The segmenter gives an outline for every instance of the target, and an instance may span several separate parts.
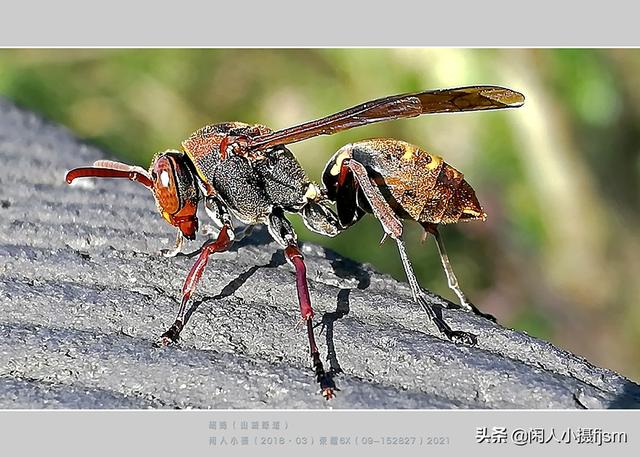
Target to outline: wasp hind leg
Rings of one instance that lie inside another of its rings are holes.
[[[381,224],[385,233],[396,241],[406,275],[411,288],[414,300],[421,306],[443,335],[451,341],[471,345],[475,345],[477,341],[476,336],[467,332],[453,330],[444,320],[440,309],[429,302],[426,295],[420,286],[418,282],[407,254],[402,237],[402,222],[384,198],[378,187],[372,184],[364,166],[360,163],[352,159],[347,159],[342,162],[342,167],[348,167],[353,174],[364,194],[374,214]]]
[[[449,287],[458,297],[462,308],[477,315],[485,318],[493,322],[497,322],[496,318],[492,315],[481,311],[472,303],[468,299],[460,287],[456,276],[451,265],[444,243],[436,225],[432,224],[424,224],[425,236],[430,233],[434,236],[443,268],[446,275]]]
[[[440,308],[430,303],[426,295],[420,286],[414,273],[411,263],[409,259],[402,239],[398,238],[394,241],[396,241],[401,258],[412,292],[414,299],[424,310],[437,327],[440,332],[452,341],[469,345],[474,345],[478,342],[476,336],[468,332],[452,330],[450,326],[444,321]]]

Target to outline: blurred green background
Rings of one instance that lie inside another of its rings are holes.
[[[640,379],[640,237],[638,233],[640,193],[640,51],[631,49],[528,50],[508,49],[272,49],[264,50],[100,49],[0,50],[0,94],[65,125],[86,140],[102,146],[120,158],[147,167],[154,152],[178,147],[183,139],[202,125],[232,120],[261,123],[276,129],[326,115],[366,100],[397,93],[472,84],[499,84],[521,91],[527,96],[525,106],[517,110],[422,117],[374,125],[315,139],[290,147],[315,181],[329,157],[345,143],[371,137],[386,136],[407,140],[439,155],[466,175],[489,216],[488,221],[444,227],[442,231],[463,290],[482,310],[494,314],[504,324],[536,335],[635,379]],[[293,216],[300,238],[324,244],[351,258],[374,264],[378,269],[405,280],[394,243],[378,244],[383,231],[370,216],[336,239],[323,238],[307,231],[297,217]],[[448,288],[433,241],[420,245],[417,224],[410,224],[405,231],[410,253],[422,285],[456,302]],[[154,205],[149,201],[149,217],[154,217]]]

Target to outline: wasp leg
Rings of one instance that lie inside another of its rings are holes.
[[[208,196],[205,200],[205,211],[218,230],[224,225],[223,220],[229,220],[229,216],[228,211],[226,208],[218,198],[214,196]]]
[[[161,336],[156,342],[156,346],[165,346],[178,341],[180,333],[186,324],[185,315],[186,308],[206,267],[210,253],[227,251],[232,244],[234,239],[233,229],[228,222],[222,228],[216,240],[205,244],[196,262],[191,269],[186,279],[182,289],[182,299],[176,319],[172,326],[165,332]]]
[[[405,272],[411,288],[414,300],[421,306],[443,335],[452,341],[472,345],[476,344],[477,340],[474,334],[452,330],[442,317],[441,310],[430,304],[420,286],[414,273],[402,239],[402,224],[377,187],[372,184],[363,165],[352,159],[345,159],[342,165],[350,168],[357,180],[374,214],[381,224],[386,234],[396,240]]]
[[[341,224],[336,214],[329,208],[321,203],[312,201],[302,207],[300,212],[303,222],[308,229],[312,231],[329,237],[333,237],[337,235],[345,229]]]
[[[455,331],[443,320],[440,308],[435,307],[428,301],[426,296],[421,288],[413,271],[411,263],[409,259],[402,239],[398,238],[396,241],[400,254],[401,258],[412,292],[415,301],[420,304],[427,314],[437,327],[442,334],[452,341],[470,345],[475,345],[477,341],[476,336],[470,333],[459,331]]]
[[[285,255],[288,261],[294,266],[296,273],[296,285],[301,315],[306,324],[309,344],[316,380],[320,385],[322,394],[326,399],[330,399],[334,397],[334,390],[337,390],[332,377],[325,372],[320,356],[315,339],[313,327],[313,317],[314,313],[311,304],[306,275],[306,269],[301,251],[296,244],[293,243],[288,245],[285,251]]]
[[[306,325],[311,356],[316,379],[321,388],[322,394],[326,399],[334,398],[334,390],[338,390],[335,385],[331,375],[325,372],[316,343],[313,328],[313,319],[314,313],[311,304],[303,255],[298,246],[296,234],[281,208],[275,207],[269,217],[268,229],[273,238],[285,249],[285,256],[288,262],[294,267],[296,274],[296,286],[301,316]]]
[[[497,322],[496,318],[492,315],[481,311],[467,299],[460,287],[456,276],[451,265],[441,236],[436,226],[430,225],[426,230],[434,235],[442,264],[444,270],[447,278],[449,288],[458,296],[462,308],[477,315],[485,318],[493,322]]]
[[[173,249],[162,249],[160,252],[161,255],[165,257],[170,258],[177,256],[181,251],[184,244],[184,237],[181,231],[178,229],[175,244]]]
[[[369,178],[365,166],[353,159],[345,159],[342,164],[342,167],[348,167],[353,173],[367,200],[375,217],[379,220],[385,232],[385,236],[388,235],[397,240],[401,237],[403,227],[400,220],[386,201],[377,186],[374,186]]]

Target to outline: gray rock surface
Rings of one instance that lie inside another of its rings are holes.
[[[327,324],[318,339],[323,358],[332,347],[333,363],[344,371],[334,378],[341,392],[329,403],[320,396],[311,370],[304,327],[295,325],[299,320],[293,271],[263,229],[256,232],[210,262],[197,294],[197,306],[178,346],[160,349],[151,345],[173,320],[182,283],[194,259],[183,257],[164,259],[157,252],[172,245],[173,231],[155,212],[153,199],[142,186],[120,180],[83,181],[82,185],[70,187],[62,180],[67,169],[91,163],[106,154],[75,139],[69,132],[0,99],[0,377],[0,408],[555,408],[607,408],[640,407],[640,386],[615,373],[598,367],[551,344],[457,310],[443,310],[452,327],[478,334],[478,347],[462,346],[443,340],[421,310],[412,302],[408,286],[317,246],[305,243],[311,294],[317,316]]]

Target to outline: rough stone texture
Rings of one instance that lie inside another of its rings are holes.
[[[640,407],[640,385],[542,341],[457,310],[443,311],[453,328],[478,334],[478,347],[465,347],[443,340],[421,310],[412,302],[408,286],[312,244],[304,244],[314,308],[327,325],[319,338],[321,353],[327,355],[327,345],[335,348],[334,362],[345,370],[334,379],[341,390],[329,403],[320,396],[311,370],[304,327],[296,325],[299,319],[293,271],[264,230],[257,230],[231,250],[211,260],[197,295],[200,301],[177,347],[155,348],[152,344],[173,320],[182,282],[194,259],[159,257],[158,250],[172,246],[173,232],[155,212],[153,199],[142,186],[119,180],[86,181],[70,188],[62,179],[67,169],[88,164],[105,154],[76,140],[70,133],[0,99],[0,363],[0,408],[499,408],[607,408]]]

